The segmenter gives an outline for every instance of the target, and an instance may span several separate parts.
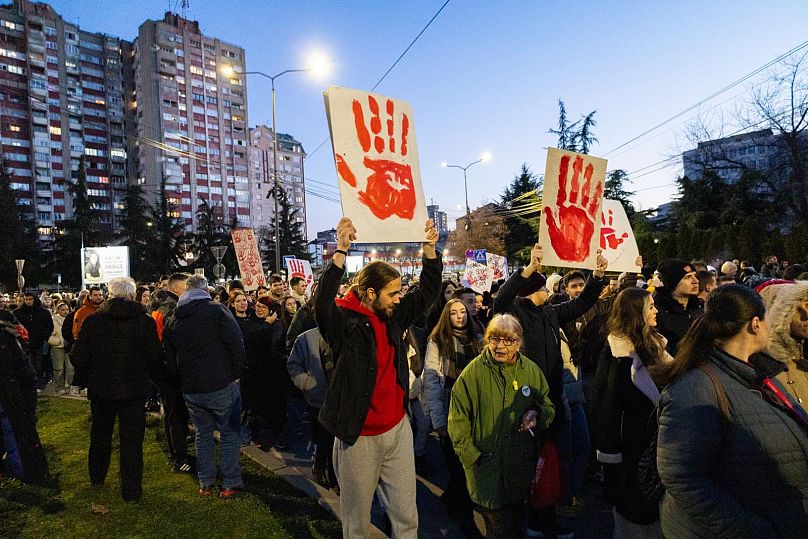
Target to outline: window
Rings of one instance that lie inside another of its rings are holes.
[[[11,125],[10,123],[9,128],[12,132],[19,132],[20,130],[20,126],[12,124]]]
[[[54,135],[61,135],[62,133],[61,128],[59,127],[53,126],[49,126],[49,132]]]

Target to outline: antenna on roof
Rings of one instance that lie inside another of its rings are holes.
[[[181,0],[180,6],[181,8],[181,17],[186,18],[187,11],[189,8],[190,1],[188,0]]]

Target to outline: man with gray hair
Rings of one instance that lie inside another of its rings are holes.
[[[163,332],[163,345],[166,352],[168,370],[179,379],[186,404],[197,429],[195,440],[200,497],[212,496],[215,477],[215,451],[214,430],[219,430],[221,437],[221,467],[222,483],[219,493],[220,498],[226,499],[238,496],[244,489],[239,462],[240,448],[241,404],[239,381],[244,370],[246,361],[241,331],[233,316],[225,306],[212,300],[207,290],[208,282],[202,275],[191,275],[186,282],[186,292],[181,295],[173,315],[166,323]]]
[[[114,424],[117,416],[120,441],[120,479],[123,500],[136,501],[141,497],[143,465],[142,447],[145,430],[145,416],[143,407],[150,390],[150,380],[160,380],[162,369],[162,352],[154,321],[139,302],[135,301],[136,284],[129,276],[110,279],[108,286],[110,298],[98,308],[94,315],[87,318],[82,327],[81,334],[71,358],[76,368],[85,373],[92,416],[89,455],[89,474],[92,485],[100,485],[104,483],[110,462]]]

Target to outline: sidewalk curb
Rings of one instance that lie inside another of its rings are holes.
[[[331,512],[336,518],[340,520],[339,503],[339,497],[332,491],[322,487],[308,478],[296,467],[288,465],[281,454],[273,448],[268,452],[262,450],[257,446],[243,446],[241,452],[258,464],[271,471],[283,479],[288,483],[308,496],[316,499],[319,505]],[[368,537],[376,539],[386,538],[387,536],[371,523]]]

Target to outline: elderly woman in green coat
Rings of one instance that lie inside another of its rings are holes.
[[[555,411],[548,395],[549,387],[544,375],[535,363],[519,352],[523,331],[516,317],[507,314],[495,316],[488,325],[485,336],[486,349],[463,370],[453,387],[448,418],[448,431],[456,453],[464,467],[469,493],[484,518],[487,537],[520,537],[526,499],[537,458],[537,435],[551,424]]]

